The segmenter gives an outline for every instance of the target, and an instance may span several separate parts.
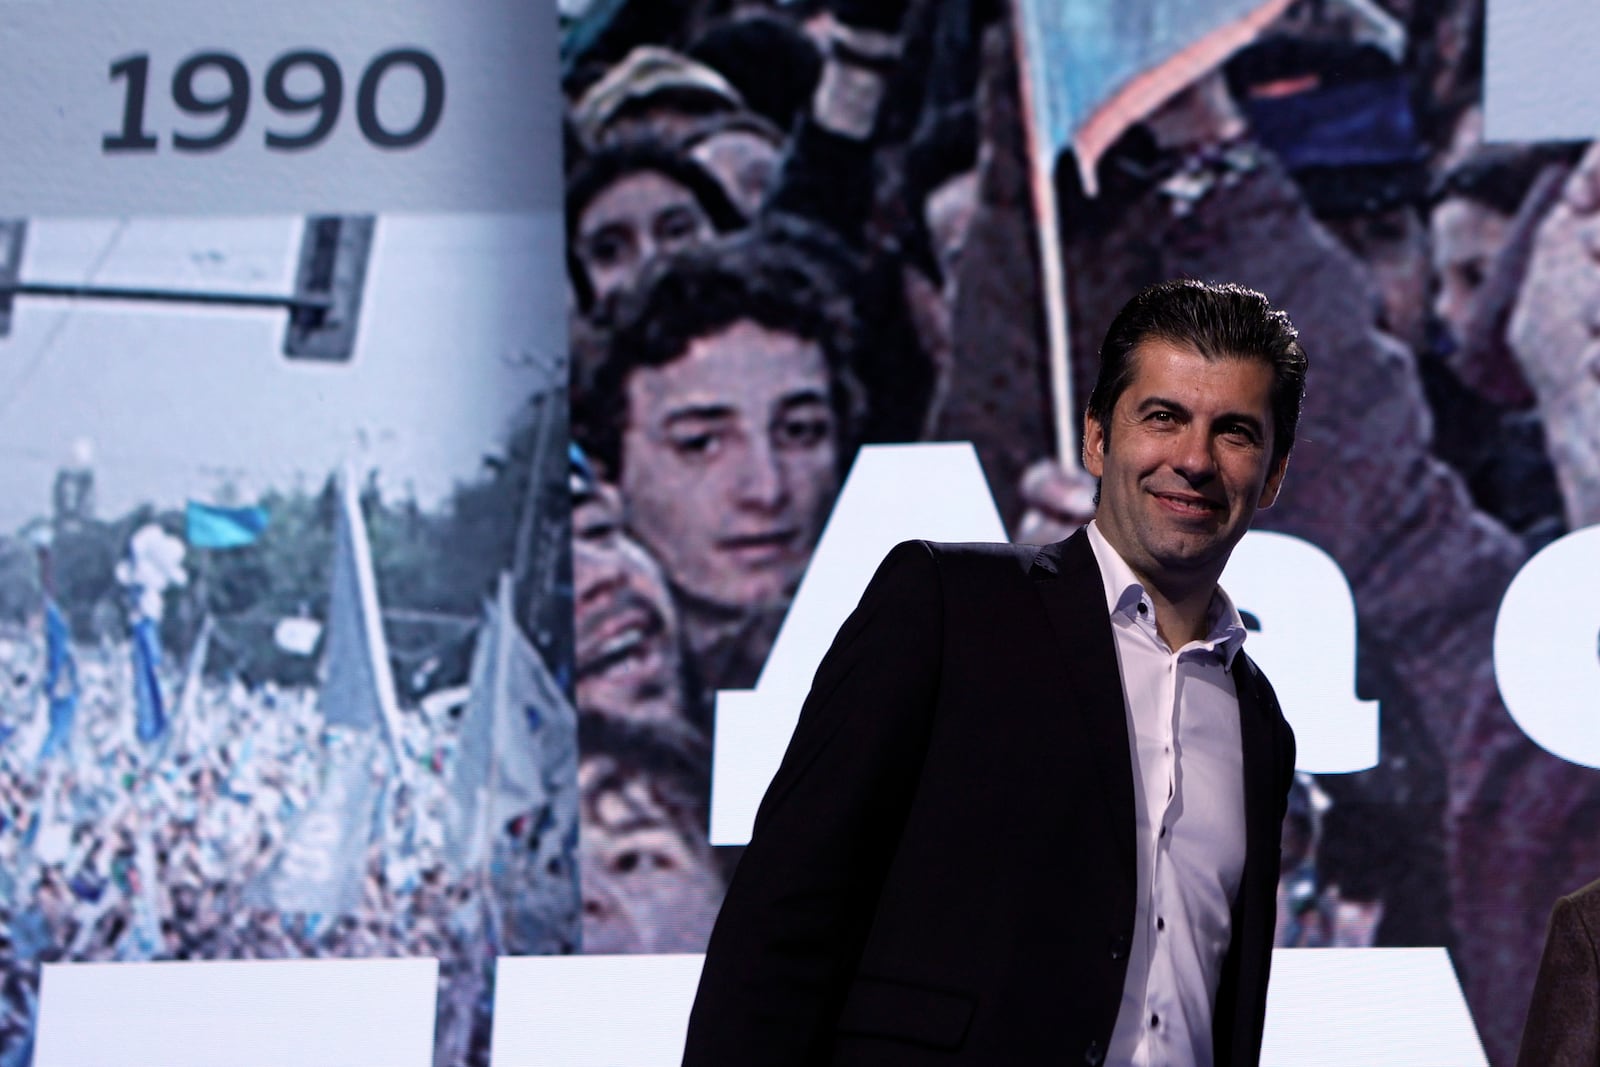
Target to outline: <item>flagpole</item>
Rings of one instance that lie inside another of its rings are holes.
[[[1054,160],[1048,138],[1041,135],[1041,104],[1037,99],[1024,0],[1013,0],[1010,6],[1021,101],[1041,270],[1041,287],[1046,319],[1048,368],[1051,387],[1051,420],[1055,438],[1057,462],[1066,470],[1076,470],[1080,461],[1070,360],[1069,315],[1066,292],[1064,251],[1061,239],[1060,210],[1053,177]]]

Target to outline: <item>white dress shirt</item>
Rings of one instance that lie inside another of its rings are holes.
[[[1107,1059],[1108,1064],[1154,1067],[1213,1064],[1212,1013],[1223,962],[1231,938],[1231,907],[1238,889],[1246,855],[1243,771],[1238,703],[1230,667],[1246,635],[1242,618],[1220,587],[1207,608],[1208,635],[1173,652],[1157,631],[1153,603],[1128,566],[1091,521],[1087,532],[1103,579],[1124,693],[1134,784],[1136,847],[1136,918],[1125,985]]]

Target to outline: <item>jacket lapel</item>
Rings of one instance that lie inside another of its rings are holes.
[[[1069,677],[1069,687],[1062,693],[1063,701],[1082,719],[1102,785],[1101,791],[1116,828],[1116,857],[1131,885],[1136,876],[1132,759],[1121,680],[1101,576],[1086,534],[1081,530],[1068,539],[1039,549],[1030,572],[1055,632],[1054,656]]]
[[[1253,663],[1242,652],[1236,657],[1232,671],[1239,705],[1247,835],[1247,859],[1254,859],[1263,855],[1263,848],[1276,845],[1278,834],[1272,817],[1278,804],[1272,796],[1274,778],[1272,742],[1268,710],[1261,699]]]
[[[1254,664],[1242,651],[1235,659],[1232,672],[1239,706],[1246,820],[1246,870],[1240,896],[1249,905],[1260,906],[1262,902],[1249,899],[1249,893],[1254,887],[1251,875],[1261,863],[1270,862],[1275,855],[1281,832],[1278,814],[1281,798],[1273,797],[1279,775],[1276,769],[1270,710],[1262,699]]]

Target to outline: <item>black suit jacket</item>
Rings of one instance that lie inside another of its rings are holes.
[[[1558,900],[1551,913],[1545,946],[1542,954],[1517,1059],[1517,1067],[1600,1067],[1600,880]]]
[[[1109,1043],[1118,1010],[1135,920],[1135,840],[1132,760],[1114,644],[1099,571],[1086,535],[1048,546],[901,544],[888,556],[820,666],[786,754],[767,792],[713,933],[689,1026],[685,1065],[871,1065],[1099,1063]],[[1267,682],[1242,654],[1233,665],[1242,723],[1247,855],[1214,1019],[1218,1064],[1253,1064],[1258,1059],[1274,922],[1280,826],[1294,764],[1294,740]]]

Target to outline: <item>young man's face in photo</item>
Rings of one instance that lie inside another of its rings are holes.
[[[601,483],[593,494],[574,503],[572,525],[575,625],[576,693],[580,709],[634,719],[666,720],[682,718],[684,711],[676,616],[660,567],[622,528],[621,503],[615,488]]]
[[[829,399],[829,370],[819,345],[745,320],[693,342],[678,360],[660,367],[640,367],[628,377],[621,483],[630,528],[660,561],[671,583],[695,598],[718,605],[743,608],[782,606],[800,580],[838,489],[839,430]]]
[[[583,210],[575,234],[575,252],[598,300],[629,285],[645,264],[660,255],[710,239],[715,231],[710,219],[690,190],[661,173],[645,170],[623,176],[593,198]]]

